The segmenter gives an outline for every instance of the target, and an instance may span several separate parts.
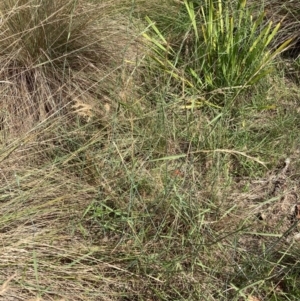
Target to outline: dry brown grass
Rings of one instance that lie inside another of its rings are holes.
[[[54,13],[49,18],[42,14],[33,26],[27,10],[34,1],[20,1],[21,7],[4,11],[0,39],[13,38],[14,43],[9,42],[0,52],[2,140],[0,155],[0,300],[118,301],[139,300],[143,301],[178,300],[265,300],[273,296],[286,296],[296,286],[299,243],[295,239],[298,229],[293,212],[299,191],[299,147],[298,87],[289,83],[291,88],[285,90],[286,82],[279,77],[270,78],[259,88],[241,94],[234,107],[220,112],[210,108],[187,110],[182,107],[182,98],[173,94],[174,90],[142,59],[150,50],[145,51],[141,36],[142,21],[133,19],[129,23],[121,8],[115,12],[111,3],[90,6],[82,2],[74,12],[69,2],[61,0],[50,6]],[[58,42],[63,46],[70,40],[70,52],[48,52],[42,31],[56,23],[66,28],[65,17],[71,10],[74,18],[84,19],[83,26],[77,26],[72,40],[72,31],[65,31],[64,39],[55,29],[52,44]],[[141,1],[131,17],[144,14],[151,4]],[[29,27],[24,31],[21,26],[13,35],[19,14],[23,15]],[[29,50],[40,40],[40,47],[31,53],[21,40],[28,37]],[[62,15],[55,13],[64,8],[63,2],[69,5]],[[288,166],[283,165],[286,158],[291,158]],[[86,19],[89,13],[99,17]],[[179,2],[174,2],[173,13]]]
[[[132,69],[140,45],[137,41],[138,34],[125,18],[116,22],[110,15],[111,7],[118,3],[90,4],[84,2],[75,7],[76,1],[37,2],[33,1],[2,1],[1,6],[2,17],[0,38],[2,42],[0,52],[2,154],[1,159],[2,197],[1,212],[1,284],[0,300],[114,300],[128,287],[120,279],[116,280],[115,274],[133,275],[115,264],[102,259],[101,252],[110,253],[111,247],[104,238],[95,244],[89,232],[80,224],[83,213],[97,195],[97,186],[91,186],[79,176],[81,167],[86,166],[83,177],[90,179],[98,175],[93,174],[94,158],[76,158],[81,155],[80,144],[98,136],[96,132],[88,134],[82,125],[91,123],[94,130],[106,126],[117,107],[116,99],[130,85]],[[59,158],[60,168],[48,161],[59,155],[63,156]],[[73,146],[67,143],[65,137],[78,140]],[[79,145],[79,152],[72,153]],[[124,68],[124,60],[130,62]],[[58,150],[64,148],[63,154]]]
[[[117,23],[110,18],[109,12],[112,4],[105,3],[89,5],[85,3],[61,0],[52,5],[47,2],[38,4],[33,1],[3,1],[1,9],[2,13],[1,36],[0,62],[1,66],[0,75],[2,88],[1,125],[3,129],[11,133],[17,133],[29,131],[34,125],[47,119],[68,113],[73,109],[80,115],[90,119],[93,115],[100,119],[104,116],[110,108],[116,108],[116,101],[112,98],[119,94],[123,85],[128,85],[128,79],[122,81],[121,70],[125,78],[124,60],[131,61],[137,58],[136,54],[140,47],[136,39],[138,34],[131,28],[126,20]],[[120,89],[112,88],[115,82],[119,82]],[[110,95],[113,89],[116,95]]]

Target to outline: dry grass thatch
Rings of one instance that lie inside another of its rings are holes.
[[[144,16],[153,4],[153,20],[157,17],[157,26],[166,24],[160,18],[171,3],[170,12],[177,12],[183,1],[147,2],[140,0],[135,11],[131,0],[126,7],[130,12],[130,22],[123,13],[122,0],[95,4],[72,0],[43,1],[31,0],[7,0],[1,2],[0,45],[0,132],[1,136],[0,163],[0,301],[31,300],[87,301],[170,300],[267,300],[271,294],[281,296],[290,292],[293,268],[298,279],[299,228],[298,224],[299,166],[299,89],[291,83],[271,76],[258,87],[243,92],[234,98],[234,105],[221,111],[217,107],[185,108],[189,88],[183,84],[177,90],[172,87],[171,75],[163,76],[144,58],[152,49],[144,50],[141,36],[147,25],[134,18]],[[175,40],[185,28],[164,28]],[[182,89],[182,95],[173,94]]]
[[[114,82],[119,80],[122,87],[121,69],[125,57],[137,51],[137,45],[134,41],[134,33],[125,23],[122,25],[111,20],[109,13],[112,4],[105,3],[93,4],[62,0],[53,2],[49,1],[36,1],[32,0],[16,1],[2,1],[0,9],[2,13],[1,25],[0,69],[1,99],[1,127],[11,132],[17,133],[26,131],[39,122],[43,122],[50,117],[66,114],[74,110],[89,118],[93,115],[106,115],[108,107],[116,106],[110,92]],[[130,30],[130,35],[126,34]]]

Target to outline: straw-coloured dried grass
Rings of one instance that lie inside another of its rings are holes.
[[[27,131],[40,122],[54,116],[61,116],[71,112],[78,103],[93,107],[93,113],[98,119],[107,113],[107,106],[114,106],[113,101],[108,96],[113,84],[121,74],[125,53],[134,53],[136,43],[132,39],[133,35],[126,36],[127,27],[111,20],[108,3],[90,4],[80,2],[74,0],[46,1],[25,0],[21,1],[6,0],[1,3],[0,10],[2,14],[0,40],[0,83],[2,87],[0,95],[1,103],[1,128],[13,133],[18,133]],[[87,116],[89,120],[92,114],[88,112]]]

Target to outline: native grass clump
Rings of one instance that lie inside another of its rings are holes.
[[[116,77],[122,63],[126,41],[126,35],[116,37],[120,30],[114,32],[115,24],[110,18],[110,13],[112,4],[107,1],[95,3],[72,0],[47,1],[25,0],[5,0],[0,3],[1,21],[0,25],[1,31],[0,61],[2,66],[0,74],[2,88],[1,101],[1,126],[4,131],[18,133],[30,130],[39,123],[52,118],[64,115],[71,121],[75,116],[89,120],[94,116],[103,117],[113,105],[109,97],[112,81]],[[112,49],[112,45],[117,45],[121,46]]]
[[[264,9],[265,15],[265,22],[281,23],[280,29],[277,34],[271,42],[270,48],[274,50],[278,49],[281,45],[287,41],[290,41],[288,47],[286,47],[280,56],[282,60],[278,68],[284,72],[285,76],[297,84],[299,84],[299,66],[300,44],[299,30],[300,28],[300,3],[297,1],[269,1],[264,1],[263,5],[254,1],[249,1],[249,5],[255,10],[259,7]]]
[[[220,96],[228,93],[235,95],[244,89],[253,85],[272,71],[272,63],[275,57],[287,47],[291,40],[284,41],[274,52],[268,47],[280,29],[280,22],[274,25],[270,22],[265,23],[263,10],[253,18],[251,9],[246,5],[246,1],[239,1],[235,4],[228,2],[208,0],[199,5],[193,1],[182,1],[180,10],[172,21],[181,31],[181,40],[174,36],[170,38],[164,35],[164,29],[160,29],[150,18],[147,19],[151,30],[145,36],[153,48],[153,66],[165,74],[170,80],[184,95],[189,101],[193,107],[195,106],[224,104],[224,97],[221,97],[221,101],[210,101],[211,96],[203,97],[206,91]]]

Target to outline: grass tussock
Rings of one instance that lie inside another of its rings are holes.
[[[157,2],[55,1],[1,1],[0,66],[1,101],[0,198],[1,209],[0,224],[1,250],[0,300],[127,300],[255,300],[298,300],[299,207],[299,85],[286,74],[287,66],[297,66],[297,62],[280,54],[291,43],[282,41],[282,48],[273,49],[273,38],[281,34],[280,27],[264,21],[262,11],[268,6],[257,8],[246,2],[205,1],[202,6],[195,1],[165,1],[159,6]],[[251,18],[250,6],[255,17]]]
[[[119,85],[122,85],[122,80],[117,80],[121,73],[117,71],[123,63],[126,47],[133,52],[133,47],[129,46],[130,39],[135,40],[133,30],[130,38],[125,34],[126,27],[122,28],[116,26],[109,18],[108,13],[112,7],[109,3],[92,4],[75,1],[58,1],[54,3],[47,1],[31,1],[3,1],[0,10],[2,14],[1,27],[1,37],[2,45],[0,50],[1,70],[1,82],[3,87],[2,114],[2,126],[9,132],[29,131],[38,122],[42,122],[58,115],[70,114],[73,109],[74,116],[78,115],[89,118],[95,115],[103,115],[114,106],[111,93],[113,82],[119,81]]]

